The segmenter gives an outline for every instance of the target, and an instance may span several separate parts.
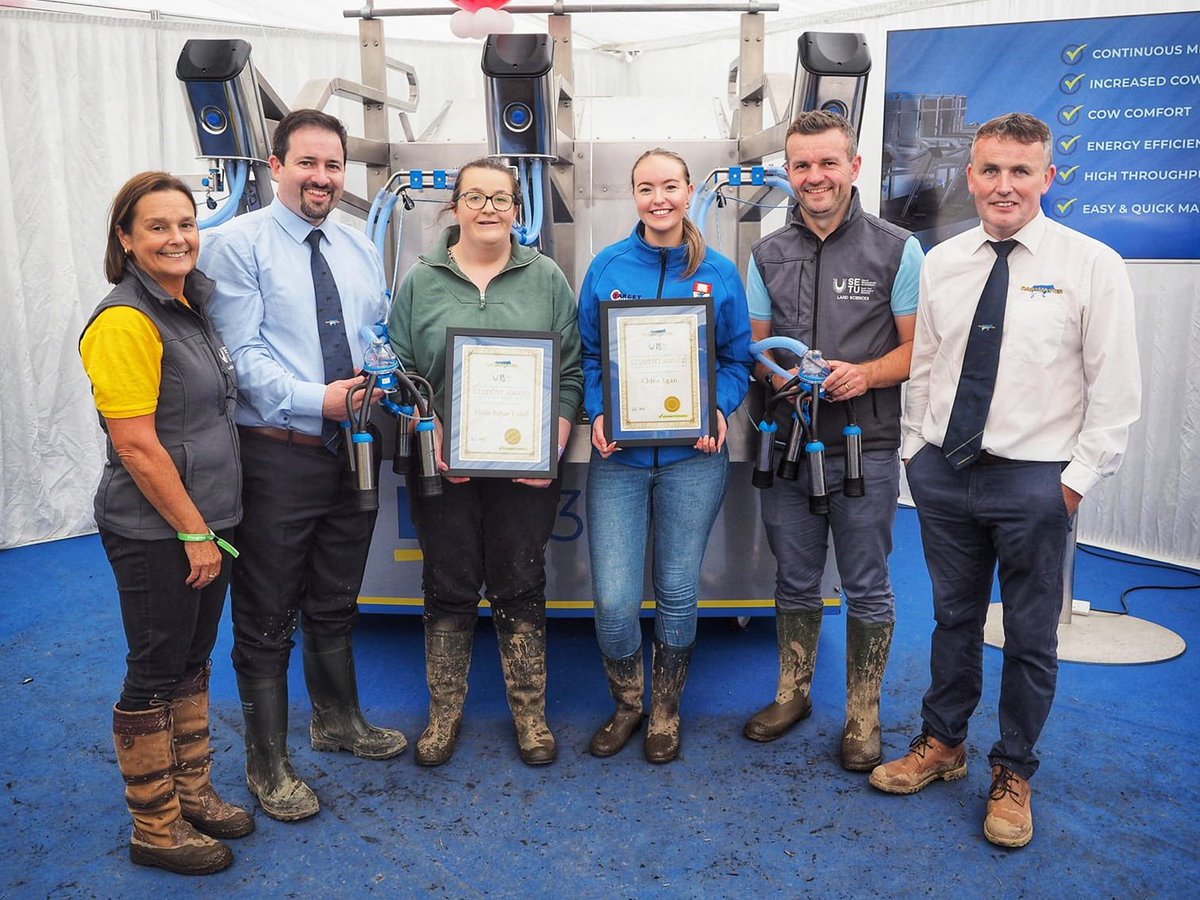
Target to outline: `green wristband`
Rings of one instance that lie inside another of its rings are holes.
[[[232,544],[217,536],[211,530],[207,533],[191,533],[177,532],[177,537],[180,541],[187,542],[200,542],[215,541],[218,547],[226,552],[233,558],[237,558],[241,555]]]

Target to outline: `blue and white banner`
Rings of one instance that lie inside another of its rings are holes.
[[[1195,259],[1200,257],[1200,13],[1166,14],[890,32],[888,36],[881,211],[884,217],[916,232],[926,248],[978,221],[965,183],[971,137],[979,123],[1012,111],[1032,113],[1047,122],[1054,132],[1055,180],[1043,201],[1044,213],[1115,248],[1125,259]]]

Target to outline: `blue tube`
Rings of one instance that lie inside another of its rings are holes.
[[[236,213],[244,191],[250,166],[247,161],[232,159],[225,162],[226,168],[230,173],[230,194],[223,206],[207,219],[197,222],[198,228],[204,229],[220,225],[232,218]]]
[[[373,237],[376,220],[383,203],[387,200],[388,193],[386,186],[378,191],[373,201],[366,219],[365,232],[368,238],[374,242]]]
[[[538,159],[529,160],[521,159],[519,165],[523,209],[528,210],[526,225],[514,224],[513,230],[521,244],[525,246],[533,246],[539,241],[544,212],[544,197],[542,187],[542,160]],[[529,188],[532,181],[532,194]]]
[[[382,203],[374,229],[373,241],[380,255],[381,260],[386,259],[386,239],[392,213],[399,198],[399,194],[390,194]]]

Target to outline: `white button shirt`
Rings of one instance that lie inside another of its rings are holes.
[[[1040,213],[1012,237],[1020,244],[1009,255],[1009,284],[996,384],[983,437],[983,450],[997,456],[1018,460],[1068,462],[1061,482],[1081,495],[1120,466],[1130,426],[1140,416],[1140,372],[1134,328],[1133,294],[1122,258],[1108,246],[1050,220]],[[938,245],[929,252],[921,274],[914,347],[902,423],[901,457],[908,460],[926,443],[942,446],[953,403],[975,308],[996,256],[982,225]]]

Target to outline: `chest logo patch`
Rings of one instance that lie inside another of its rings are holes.
[[[868,301],[872,299],[878,283],[870,278],[857,277],[836,278],[832,281],[836,300],[853,301]]]

